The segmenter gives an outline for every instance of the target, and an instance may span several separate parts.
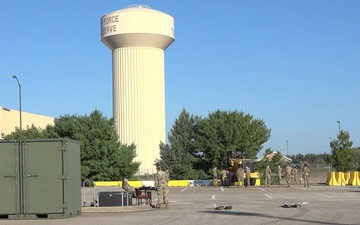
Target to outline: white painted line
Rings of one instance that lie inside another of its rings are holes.
[[[273,197],[269,195],[265,194],[264,193],[265,196],[271,199],[273,199]]]
[[[265,189],[259,187],[255,187],[258,189],[262,191],[265,191]]]
[[[182,190],[179,192],[183,192],[189,188],[187,187]]]
[[[221,191],[224,191],[223,187],[221,187]]]
[[[212,198],[210,199],[215,200],[215,195],[212,195]]]

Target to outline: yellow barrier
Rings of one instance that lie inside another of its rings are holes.
[[[346,185],[344,174],[343,172],[335,172],[335,175],[340,186],[342,186]]]
[[[94,183],[96,187],[122,187],[122,181],[96,181]],[[189,180],[169,180],[168,185],[170,187],[182,187],[189,186]],[[143,181],[130,181],[128,182],[130,186],[138,188],[143,186]],[[259,186],[260,184],[260,178],[254,178],[256,179],[255,184],[255,186]],[[222,181],[218,180],[217,183],[218,186],[220,186]],[[210,184],[212,186],[213,186],[213,182],[211,179]],[[238,182],[235,182],[234,185],[238,186]]]
[[[254,172],[250,174],[250,178],[256,178],[256,179],[260,178],[260,173],[258,172]],[[244,176],[245,176],[245,175],[244,174]]]
[[[100,187],[108,186],[109,187],[121,186],[121,182],[117,181],[98,181],[94,182],[95,184],[95,186]]]
[[[169,180],[168,185],[170,187],[183,187],[188,186],[189,182],[189,180]]]
[[[355,186],[360,185],[360,173],[357,171],[352,171],[354,172],[350,172],[350,175],[348,183],[349,185],[353,185]]]
[[[344,172],[344,174],[343,181],[344,185],[348,185],[350,180],[350,172]]]
[[[234,186],[239,186],[239,182],[234,182]],[[244,185],[243,184],[243,186],[244,186]]]
[[[95,186],[100,187],[122,187],[122,181],[98,181],[94,182],[95,184]],[[133,187],[141,187],[143,186],[143,182],[141,181],[128,181],[128,184]]]
[[[214,186],[214,181],[212,180],[210,180],[210,186]],[[217,180],[217,186],[220,186],[221,185],[221,181],[219,180]]]
[[[327,176],[326,184],[332,186],[343,186],[347,184],[347,182],[345,178],[345,176],[343,172],[329,172],[328,171]]]
[[[143,182],[141,181],[128,181],[128,183],[130,186],[138,188],[138,187],[142,187],[143,186]]]

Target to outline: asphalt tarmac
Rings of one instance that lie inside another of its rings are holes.
[[[261,186],[244,188],[230,187],[174,187],[170,188],[169,200],[170,204],[170,209],[156,209],[146,206],[124,206],[122,210],[116,210],[120,207],[92,207],[84,209],[81,216],[65,219],[10,220],[1,218],[0,224],[19,225],[36,225],[40,224],[53,225],[117,225],[121,224],[130,225],[188,225],[196,225],[253,224],[275,224],[279,225],[296,224],[328,224],[333,225],[360,224],[360,188],[356,186],[344,186],[340,187],[328,186],[316,186],[304,187],[300,185],[295,185],[289,188],[285,187],[278,188],[277,186],[267,187]],[[283,203],[297,203],[302,205],[298,208],[285,208]],[[217,206],[233,206],[228,210],[224,209],[216,210]],[[156,198],[156,192],[152,196]]]

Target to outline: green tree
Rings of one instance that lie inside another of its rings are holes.
[[[195,128],[196,135],[195,139],[197,148],[204,153],[204,159],[208,167],[214,164],[224,166],[222,163],[228,150],[244,150],[248,152],[246,158],[254,159],[259,151],[261,150],[262,146],[270,137],[270,129],[267,129],[264,121],[260,119],[256,119],[251,115],[243,113],[245,112],[229,111],[222,111],[218,110],[209,114],[208,117],[198,121]]]
[[[283,155],[278,151],[275,151],[270,148],[267,148],[263,156],[263,159],[259,161],[255,164],[255,170],[259,172],[260,172],[260,176],[263,177],[265,176],[265,169],[268,164],[272,172],[272,174],[276,174],[277,172],[277,167],[278,165],[282,165],[282,161]],[[269,158],[268,156],[273,153],[274,153],[276,152],[276,154],[274,154],[272,158]]]
[[[36,127],[33,123],[31,126],[27,126],[26,128],[22,130],[22,139],[36,139],[47,138],[46,134],[42,131],[44,131],[42,128],[38,127]],[[6,135],[3,133],[1,133],[1,137],[7,140],[16,140],[20,138],[20,131],[19,127],[16,127],[14,132],[9,133],[11,134]]]
[[[54,126],[49,125],[44,129],[37,128],[33,126],[23,131],[22,135],[23,139],[64,138],[69,138],[81,142],[81,171],[82,179],[101,180],[105,181],[112,180],[121,180],[124,175],[133,176],[138,169],[140,164],[132,162],[136,154],[136,149],[135,145],[126,146],[119,142],[113,119],[108,119],[102,115],[101,111],[95,110],[89,116],[69,115],[65,115],[56,120]],[[16,129],[16,131],[6,136],[6,139],[18,139],[20,130]]]
[[[354,142],[350,141],[350,136],[348,132],[341,130],[340,134],[337,137],[337,139],[335,139],[330,142],[330,146],[332,150],[332,154],[330,158],[330,161],[337,172],[344,172],[356,169],[356,158],[357,154],[356,150],[351,148],[353,143]]]
[[[196,168],[196,164],[199,160],[199,156],[194,148],[194,126],[199,119],[195,116],[190,115],[184,108],[176,120],[168,135],[169,144],[160,143],[160,155],[161,159],[157,159],[155,163],[160,164],[163,168],[168,169],[171,179],[200,179],[205,178],[205,174],[203,171]]]

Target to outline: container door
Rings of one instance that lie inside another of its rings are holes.
[[[38,142],[25,142],[23,147],[24,163],[24,207],[25,205],[24,211],[28,214],[39,214],[62,213],[64,212],[63,197],[63,160],[62,142],[47,142],[45,141],[41,142],[37,141]]]
[[[18,157],[19,147],[18,143],[12,142],[0,142],[0,189],[1,187],[0,196],[0,202],[1,200],[0,209],[0,214],[6,215],[15,214],[19,213],[19,199],[18,176]]]

